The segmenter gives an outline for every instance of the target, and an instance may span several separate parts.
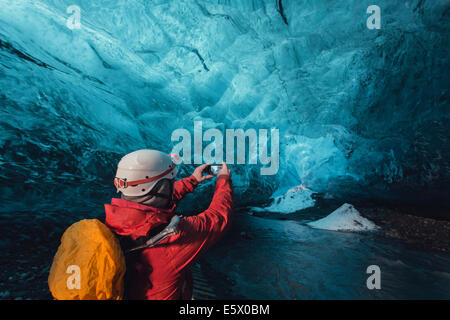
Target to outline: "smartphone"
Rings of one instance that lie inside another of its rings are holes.
[[[208,169],[208,174],[217,175],[220,170],[222,167],[222,165],[210,165]]]

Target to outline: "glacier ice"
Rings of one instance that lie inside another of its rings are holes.
[[[321,219],[312,222],[308,222],[307,225],[314,228],[327,230],[338,231],[371,231],[379,228],[371,221],[364,217],[355,209],[353,205],[345,203],[327,216]]]
[[[250,211],[257,212],[270,212],[287,214],[311,207],[315,206],[315,201],[312,197],[313,191],[308,189],[303,186],[297,186],[288,190],[284,194],[274,197],[270,206],[262,207],[252,207]],[[278,190],[274,193],[275,195]]]
[[[449,86],[448,59],[450,55],[448,1],[376,1],[382,12],[381,30],[368,30],[366,24],[368,3],[361,1],[282,1],[282,13],[277,1],[210,0],[206,1],[100,1],[78,0],[81,11],[81,30],[71,30],[65,27],[71,0],[0,0],[0,147],[1,211],[66,208],[66,198],[79,208],[95,208],[113,194],[114,166],[123,154],[142,148],[154,148],[169,152],[173,146],[169,135],[177,128],[192,130],[194,120],[201,120],[209,128],[280,129],[280,170],[276,176],[262,177],[253,166],[234,167],[238,201],[242,204],[255,204],[266,199],[277,189],[301,185],[315,191],[343,198],[361,196],[385,200],[420,202],[446,199],[449,179]]]

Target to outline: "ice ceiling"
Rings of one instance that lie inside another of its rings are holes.
[[[361,197],[414,202],[445,201],[449,179],[449,64],[450,2],[446,0],[375,1],[381,9],[381,30],[368,30],[366,9],[373,1],[286,1],[127,1],[0,0],[0,168],[2,211],[38,209],[53,209],[98,207],[112,195],[115,166],[122,155],[139,148],[154,148],[169,152],[173,145],[169,137],[176,128],[192,130],[194,121],[202,121],[204,128],[280,129],[280,169],[275,176],[260,176],[256,166],[235,165],[235,180],[240,203],[264,201],[278,188],[302,185],[316,192],[344,198]],[[74,3],[81,8],[81,29],[69,29],[66,24],[71,14],[65,10]]]

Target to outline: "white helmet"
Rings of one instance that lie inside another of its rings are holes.
[[[171,156],[156,150],[143,149],[135,151],[126,155],[120,160],[114,182],[118,192],[122,192],[126,196],[141,196],[147,194],[155,185],[160,179],[174,179],[178,171],[175,164],[173,162]]]

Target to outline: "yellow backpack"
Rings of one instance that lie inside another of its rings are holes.
[[[48,279],[49,288],[54,298],[60,300],[119,300],[123,298],[124,286],[123,281],[126,268],[125,258],[117,239],[107,226],[96,219],[86,219],[75,223],[66,230],[61,239],[61,243],[54,258]]]

